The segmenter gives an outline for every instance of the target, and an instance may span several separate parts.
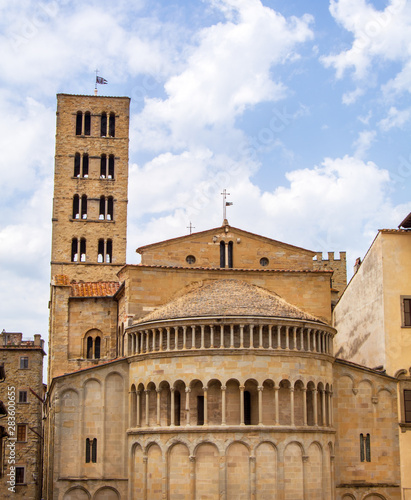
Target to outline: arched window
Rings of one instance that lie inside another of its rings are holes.
[[[99,336],[95,338],[94,345],[94,359],[100,359],[101,342],[101,338]],[[90,337],[89,338],[90,340]]]
[[[180,422],[181,402],[181,396],[179,391],[177,389],[174,394],[175,404],[175,413],[174,418],[175,424],[176,426],[180,426]]]
[[[231,240],[228,244],[228,266],[229,268],[233,268],[233,243]]]
[[[101,136],[104,137],[107,135],[107,115],[104,111],[101,116]]]
[[[222,240],[220,243],[220,268],[224,268],[225,266],[225,244]]]
[[[204,425],[204,396],[197,396],[197,425]]]
[[[75,194],[73,198],[73,207],[72,218],[75,219],[79,219],[80,217],[80,200],[79,195]]]
[[[244,421],[245,425],[251,425],[251,395],[249,391],[244,391]]]
[[[78,240],[77,238],[73,238],[72,240],[71,251],[71,261],[73,262],[77,262],[78,260]]]
[[[113,220],[113,205],[114,207],[113,197],[110,196],[106,198],[105,196],[101,196],[100,198],[99,207],[99,220]]]
[[[109,136],[111,137],[115,137],[115,115],[112,111],[109,116]]]
[[[110,239],[107,240],[106,249],[106,261],[107,263],[111,263],[112,261],[112,240]]]
[[[103,239],[99,239],[98,242],[98,260],[97,258],[98,263],[103,263],[104,261],[104,241]]]
[[[101,155],[100,166],[100,178],[106,178],[107,174],[107,158],[105,154],[103,154]]]
[[[80,243],[80,260],[81,262],[85,262],[86,260],[86,240],[85,238],[81,238]]]
[[[82,195],[81,200],[81,218],[83,219],[87,219],[87,195]]]
[[[91,459],[93,464],[97,462],[97,440],[95,437],[92,442]]]
[[[109,158],[109,165],[108,178],[110,179],[114,179],[114,155],[110,155]]]
[[[91,449],[90,440],[88,437],[86,440],[85,461],[86,463],[90,463],[91,455]]]
[[[82,177],[88,178],[89,166],[89,156],[86,152],[84,155],[83,153],[83,162]]]
[[[109,196],[107,200],[107,220],[113,220],[113,197],[111,196]]]
[[[104,220],[105,218],[105,196],[101,196],[100,198],[99,211],[99,220]]]
[[[82,133],[82,121],[83,115],[81,111],[78,111],[76,117],[76,135],[81,135]]]
[[[92,359],[93,357],[93,339],[92,337],[88,337],[87,340],[87,359]]]
[[[81,158],[80,157],[80,153],[76,153],[74,159],[74,177],[80,177],[80,162]]]
[[[86,135],[90,135],[91,123],[91,117],[90,112],[86,112],[85,114],[84,123],[84,134]]]

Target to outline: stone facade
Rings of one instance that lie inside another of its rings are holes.
[[[334,345],[338,332],[332,325],[332,309],[346,284],[345,253],[338,260],[331,252],[325,260],[321,254],[235,228],[225,219],[221,227],[140,247],[141,264],[118,267],[93,261],[93,254],[86,253],[86,262],[71,262],[66,250],[75,227],[85,228],[84,237],[95,241],[100,222],[70,216],[71,204],[55,195],[55,212],[60,214],[53,227],[53,253],[50,322],[51,345],[48,395],[46,405],[44,498],[57,500],[180,499],[269,500],[401,500],[397,391],[397,380],[377,370],[336,359]],[[56,151],[65,151],[67,170],[61,170],[58,189],[65,183],[67,200],[80,193],[71,175],[69,155],[79,151],[79,140],[99,155],[104,142],[95,131],[104,109],[118,105],[118,120],[127,113],[124,100],[104,102],[105,98],[58,96],[67,116],[65,129],[59,121]],[[90,135],[75,137],[84,123],[86,110],[90,110]],[[58,232],[70,234],[69,239],[57,238]],[[100,223],[113,227],[112,220]],[[94,185],[83,179],[84,186]],[[61,161],[56,157],[56,171]]]
[[[35,335],[33,340],[22,340],[22,334],[3,331],[0,335],[0,363],[4,366],[5,380],[0,386],[0,398],[3,402],[8,415],[1,422],[4,436],[0,438],[0,490],[2,499],[25,498],[29,500],[41,500],[43,435],[42,424],[42,403],[45,393],[45,388],[42,383],[43,371],[44,342],[39,335]]]

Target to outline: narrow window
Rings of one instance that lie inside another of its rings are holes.
[[[88,177],[89,169],[89,156],[86,152],[84,155],[83,153],[83,170],[82,175],[85,179],[86,178]]]
[[[107,263],[111,263],[112,261],[112,240],[110,239],[107,240],[106,251],[106,261]]]
[[[366,436],[365,444],[366,446],[366,450],[365,457],[367,462],[371,462],[371,458],[370,443],[370,435],[369,432]]]
[[[197,425],[204,425],[204,396],[197,396]]]
[[[88,438],[87,437],[86,442],[85,459],[86,463],[90,463],[91,449],[90,443],[90,439]]]
[[[245,425],[251,425],[251,395],[249,391],[244,391],[244,421]]]
[[[175,413],[174,417],[175,423],[176,426],[180,426],[180,421],[181,401],[181,397],[180,392],[176,390],[174,394],[175,406]]]
[[[228,266],[229,268],[233,268],[233,243],[231,240],[228,244]]]
[[[94,359],[100,359],[101,342],[101,338],[99,336],[95,338],[94,355]]]
[[[362,433],[360,435],[360,458],[361,462],[364,462],[365,460],[365,454],[364,441],[364,437]]]
[[[411,423],[411,390],[404,390],[404,404],[405,422],[407,423]]]
[[[81,238],[80,243],[80,260],[81,262],[85,262],[86,260],[86,240],[83,238]]]
[[[82,112],[80,111],[78,111],[76,117],[76,135],[81,135],[82,131]]]
[[[90,135],[91,123],[91,117],[90,112],[86,112],[85,114],[84,127],[84,131],[85,135]]]
[[[17,441],[22,442],[28,441],[27,440],[27,426],[24,424],[18,424],[17,427]]]
[[[104,220],[105,218],[105,196],[101,196],[100,198],[99,211],[99,220]]]
[[[20,369],[28,369],[28,357],[20,357]]]
[[[24,484],[25,482],[25,471],[24,467],[15,467],[16,478],[15,480],[16,484]]]
[[[75,155],[74,162],[74,177],[80,177],[80,153],[76,153]]]
[[[73,198],[73,207],[72,218],[75,219],[79,219],[80,215],[80,210],[79,208],[80,204],[79,197],[76,193]]]
[[[92,450],[91,456],[92,454],[91,460],[92,458],[92,463],[96,463],[97,461],[97,440],[95,437],[92,442]]]
[[[27,391],[19,391],[19,403],[27,403]]]
[[[225,244],[222,240],[220,243],[220,268],[224,268],[225,266]]]
[[[92,359],[93,355],[93,341],[92,337],[88,337],[87,340],[87,359]]]
[[[81,200],[81,218],[83,219],[87,219],[87,197],[86,195],[82,195]]]
[[[72,240],[71,251],[71,261],[73,262],[77,262],[78,260],[78,240],[77,238],[73,238]]]
[[[101,116],[101,136],[104,137],[107,135],[107,115],[104,111]]]
[[[114,113],[110,113],[109,118],[109,136],[111,137],[115,137],[115,115]]]
[[[403,305],[404,317],[403,315],[404,322],[403,326],[411,326],[411,299],[409,298],[404,298],[403,301]]]
[[[101,154],[100,167],[100,177],[102,178],[106,178],[107,174],[107,158],[105,154],[103,154],[102,156]]]
[[[107,200],[107,220],[113,220],[113,197],[109,196]]]
[[[100,263],[104,262],[104,241],[103,239],[99,239],[98,242],[98,262]]]
[[[109,167],[108,178],[110,179],[114,179],[114,155],[110,155],[109,158]]]

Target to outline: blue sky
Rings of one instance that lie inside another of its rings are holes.
[[[137,246],[186,234],[190,221],[198,232],[222,224],[221,192],[225,187],[231,193],[227,219],[234,226],[316,251],[348,251],[348,278],[356,257],[364,255],[379,228],[395,228],[411,210],[410,190],[411,178],[411,5],[404,0],[336,0],[316,2],[303,0],[137,0],[130,2],[53,0],[44,2],[0,0],[0,143],[1,147],[0,290],[0,329],[47,336],[48,325],[49,273],[56,93],[93,94],[96,67],[109,84],[99,87],[99,94],[131,96],[128,263],[138,263]]]

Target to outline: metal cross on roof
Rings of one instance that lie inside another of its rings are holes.
[[[227,202],[225,198],[231,194],[226,192],[228,191],[225,188],[221,194],[223,197],[223,220],[225,223],[226,219],[226,207],[229,206],[233,205],[233,202]]]
[[[196,227],[192,225],[191,221],[190,220],[189,226],[186,227],[190,230],[190,234],[192,234],[192,229],[193,229]]]

